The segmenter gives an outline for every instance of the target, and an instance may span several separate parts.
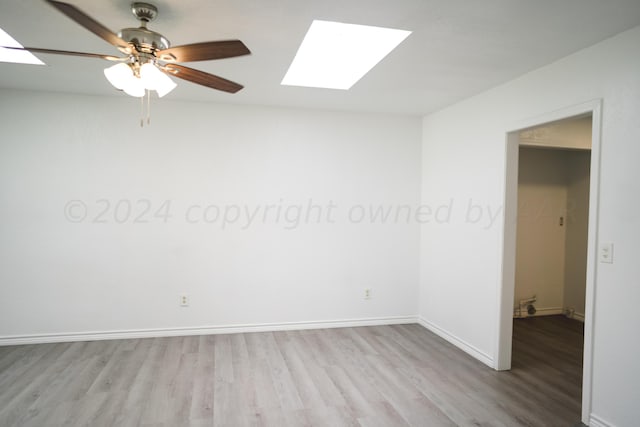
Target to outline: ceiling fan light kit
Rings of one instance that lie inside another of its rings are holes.
[[[163,97],[177,87],[177,84],[166,75],[161,72],[153,63],[148,62],[141,65],[137,63],[133,64],[119,63],[105,69],[104,72],[106,78],[116,89],[124,91],[127,94],[134,97],[143,97],[148,89],[156,91],[159,97]]]

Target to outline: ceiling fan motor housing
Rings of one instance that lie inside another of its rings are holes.
[[[157,50],[162,50],[170,48],[170,41],[160,34],[145,28],[141,27],[139,28],[129,28],[123,29],[117,34],[120,38],[135,45],[138,52],[153,53]]]
[[[135,45],[138,52],[143,53],[154,54],[158,50],[168,49],[171,43],[162,35],[146,28],[146,24],[154,20],[158,13],[157,8],[152,4],[140,2],[135,2],[131,4],[131,10],[133,14],[140,22],[141,26],[138,28],[127,28],[122,30],[117,34],[120,38]]]

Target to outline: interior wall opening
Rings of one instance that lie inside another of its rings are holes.
[[[573,118],[519,132],[518,185],[518,211],[517,220],[512,363],[512,369],[525,374],[531,386],[538,382],[552,384],[556,393],[555,400],[568,419],[580,420],[584,338],[584,328],[588,235],[591,132],[592,125],[590,117]]]
[[[499,292],[500,307],[495,366],[497,370],[519,369],[522,378],[552,382],[562,406],[571,411],[576,421],[589,422],[591,408],[593,313],[595,301],[595,272],[597,257],[597,228],[601,116],[601,101],[595,100],[522,121],[506,134],[505,201],[502,283]],[[560,365],[571,359],[573,364],[563,373]]]

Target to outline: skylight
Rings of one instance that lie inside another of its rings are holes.
[[[32,64],[43,65],[45,64],[31,53],[27,51],[23,51],[0,48],[0,62]],[[0,27],[0,46],[13,47],[18,47],[22,48],[23,46],[19,43],[11,36]]]
[[[348,90],[405,39],[410,35],[410,31],[335,22],[314,20],[307,33],[289,69],[281,83],[282,85],[337,89]]]

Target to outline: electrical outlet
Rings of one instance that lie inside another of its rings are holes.
[[[613,243],[602,243],[600,244],[599,253],[599,261],[602,263],[613,263]]]
[[[364,299],[367,300],[371,299],[372,296],[371,289],[368,288],[364,290]]]
[[[189,296],[185,294],[181,294],[180,297],[179,303],[181,307],[188,307],[189,305]]]

